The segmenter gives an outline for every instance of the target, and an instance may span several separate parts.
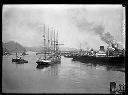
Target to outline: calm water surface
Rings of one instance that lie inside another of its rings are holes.
[[[3,56],[2,71],[2,90],[3,92],[12,93],[10,92],[17,93],[110,93],[109,88],[110,82],[114,81],[117,83],[125,83],[125,73],[121,71],[117,70],[120,68],[113,68],[104,66],[96,65],[92,65],[91,63],[87,64],[75,61],[71,61],[73,60],[70,58],[68,58],[62,57],[61,62],[61,64],[57,64],[53,66],[45,67],[38,67],[36,63],[36,62],[39,57],[39,55],[37,55],[33,52],[29,52],[28,51],[29,55],[24,56],[24,59],[28,60],[29,63],[21,64],[16,64],[11,62],[11,59],[15,57],[15,55],[7,56]]]

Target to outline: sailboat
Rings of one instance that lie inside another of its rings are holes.
[[[53,29],[51,33],[54,33],[53,36],[54,39],[52,39],[52,34],[51,37],[51,41],[50,39],[49,41],[49,26],[48,29],[48,37],[47,48],[46,45],[46,40],[45,36],[46,38],[45,33],[45,23],[44,25],[44,36],[43,34],[44,40],[44,49],[45,47],[44,52],[44,58],[42,58],[40,57],[37,61],[36,63],[42,65],[50,65],[58,63],[61,63],[61,54],[60,54],[58,45],[64,45],[62,44],[58,44],[58,31],[56,36],[55,34],[55,29],[53,32]],[[49,46],[50,41],[52,42],[51,43],[51,46]],[[40,54],[39,52],[38,54]]]
[[[23,63],[28,63],[28,61],[23,59],[23,57],[22,59],[20,55],[20,57],[17,55],[17,51],[16,52],[16,58],[12,58],[12,62]],[[17,46],[16,49],[17,50]]]
[[[43,34],[44,40],[44,58],[41,58],[41,57],[35,62],[39,65],[50,65],[51,64],[51,60],[48,58],[47,57],[46,48],[46,44],[45,31],[45,23],[44,25],[44,36]]]

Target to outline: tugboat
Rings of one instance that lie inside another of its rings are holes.
[[[28,63],[28,61],[21,58],[21,56],[19,57],[17,56],[17,52],[16,54],[16,58],[12,58],[12,62],[23,63]]]
[[[23,59],[23,57],[22,59],[20,55],[20,58],[17,54],[17,51],[16,53],[16,58],[12,58],[12,62],[15,62],[20,64],[23,63],[28,63],[28,61]],[[17,49],[17,48],[16,47],[16,49]]]

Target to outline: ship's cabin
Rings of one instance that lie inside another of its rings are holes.
[[[106,57],[106,53],[103,51],[98,51],[100,52],[96,53],[96,57]]]

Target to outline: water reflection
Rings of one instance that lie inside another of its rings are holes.
[[[59,70],[58,66],[59,68],[60,64],[55,64],[50,67],[51,73],[51,75],[55,76],[58,75]]]
[[[14,62],[11,63],[14,64],[16,68],[24,68],[24,63]]]
[[[12,64],[26,64],[23,62],[12,62]]]
[[[109,93],[109,86],[111,81],[118,81],[125,82],[125,75],[123,72],[117,71],[112,71],[120,69],[120,67],[115,67],[105,66],[100,64],[88,63],[84,63],[76,61],[71,61],[71,58],[66,58],[62,57],[62,59],[61,64],[56,64],[48,66],[44,65],[37,65],[36,62],[37,58],[38,60],[38,55],[37,57],[34,53],[32,54],[28,56],[25,56],[29,63],[27,64],[16,64],[14,61],[12,65],[11,63],[13,62],[11,60],[13,56],[7,56],[9,57],[4,56],[3,58],[3,62],[2,67],[3,67],[2,78],[3,81],[2,82],[3,86],[2,87],[4,90],[9,89],[10,90],[6,92],[13,92],[15,89],[15,92],[19,93],[22,92],[31,92],[31,93],[35,92],[39,93],[46,92],[48,93],[53,92],[68,93],[82,93],[80,92],[87,93]]]
[[[73,62],[77,64],[78,64],[78,63],[82,65],[86,65],[87,67],[91,67],[91,69],[94,68],[100,67],[104,67],[106,69],[104,70],[111,71],[116,71],[125,72],[125,66],[113,66],[109,65],[105,64],[107,65],[100,63],[92,63],[86,62],[88,63],[76,61],[71,61]]]
[[[109,71],[116,71],[125,72],[125,68],[124,67],[116,66],[106,66],[106,70]]]
[[[39,69],[43,69],[49,67],[49,65],[40,65],[38,64],[36,68]]]

